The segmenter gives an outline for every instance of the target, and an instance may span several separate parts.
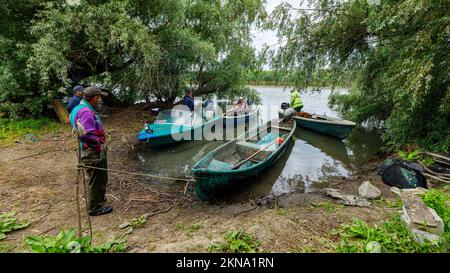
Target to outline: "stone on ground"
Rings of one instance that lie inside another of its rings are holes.
[[[368,181],[364,181],[359,188],[359,195],[364,198],[371,199],[376,199],[380,197],[381,196],[381,192],[378,188],[373,185]]]
[[[423,244],[425,240],[428,240],[435,244],[444,232],[444,226],[443,221],[437,214],[434,209],[427,207],[420,196],[423,191],[420,189],[415,191],[401,191],[401,199],[403,203],[403,214],[401,218],[407,228],[410,229],[417,242]]]
[[[336,189],[328,188],[326,188],[326,194],[334,198],[339,199],[340,199],[340,202],[346,205],[353,206],[366,207],[370,207],[373,205],[369,201],[362,197],[344,193]]]

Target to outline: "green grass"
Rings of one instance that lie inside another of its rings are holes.
[[[213,245],[206,249],[210,252],[214,252],[237,253],[250,253],[259,252],[261,243],[252,236],[245,233],[242,229],[237,231],[232,231],[225,233],[224,238],[224,242],[220,242]]]
[[[18,139],[23,138],[32,141],[36,141],[36,137],[42,134],[55,131],[60,128],[61,125],[58,123],[46,118],[42,118],[40,119],[24,119],[20,120],[4,119],[0,119],[0,145],[7,145],[12,143]]]
[[[341,239],[340,244],[336,247],[336,251],[345,253],[364,252],[370,252],[374,245],[379,245],[379,252],[388,253],[410,253],[423,252],[427,253],[434,252],[445,252],[445,247],[442,245],[436,246],[429,243],[421,245],[416,242],[408,229],[401,223],[400,215],[397,215],[389,220],[384,222],[380,225],[370,226],[362,220],[354,219],[352,225],[344,225],[336,234],[340,235]]]
[[[177,224],[176,222],[176,229],[179,230],[183,230],[184,228],[184,224],[182,222],[178,222]]]
[[[326,202],[317,203],[313,203],[312,206],[311,210],[314,210],[318,208],[323,208],[326,212],[331,213],[336,212],[334,211],[338,208],[345,208],[345,205],[340,204],[336,204],[330,201],[324,201]]]
[[[448,246],[450,246],[450,206],[447,205],[450,201],[449,186],[442,189],[430,189],[423,195],[422,199],[427,206],[434,209],[444,222],[444,233],[443,238],[438,245],[429,242],[422,245],[418,244],[414,239],[410,231],[403,224],[398,214],[393,217],[389,220],[382,223],[380,225],[370,226],[366,223],[358,219],[354,219],[352,224],[343,226],[339,229],[334,231],[334,235],[339,235],[341,240],[339,245],[334,248],[338,252],[370,252],[374,250],[378,252],[408,253],[415,252],[447,252]],[[378,204],[390,207],[401,208],[398,200],[394,201],[382,200]]]
[[[383,207],[390,208],[394,208],[401,209],[402,207],[402,202],[400,198],[394,199],[394,200],[383,198],[385,197],[381,197],[381,198],[371,201],[376,205]]]
[[[426,193],[422,198],[425,204],[429,207],[433,208],[436,212],[442,219],[444,223],[444,238],[450,247],[450,206],[446,205],[450,202],[450,194],[444,191],[449,188],[447,187],[441,190],[437,189],[429,189]]]
[[[6,244],[0,244],[0,253],[5,253],[12,252],[14,249],[14,247],[10,245]]]
[[[125,248],[125,239],[123,238],[117,240],[113,238],[113,239],[102,245],[98,246],[91,246],[91,238],[87,236],[79,238],[77,237],[74,229],[70,229],[66,231],[62,230],[57,236],[47,236],[43,237],[39,236],[30,236],[25,239],[32,252],[37,253],[113,253],[122,252]]]
[[[276,209],[276,213],[281,216],[287,216],[291,214],[293,210],[290,207],[289,209],[277,207]]]
[[[189,236],[192,236],[193,234],[194,233],[204,227],[199,223],[193,223],[190,227],[188,233]]]

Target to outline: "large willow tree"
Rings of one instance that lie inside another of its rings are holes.
[[[448,152],[450,145],[450,87],[450,2],[446,0],[404,0],[400,1],[388,0],[375,1],[357,0],[340,1],[332,0],[310,1],[308,9],[283,4],[277,7],[271,16],[268,27],[277,29],[282,46],[273,56],[273,65],[280,70],[295,70],[298,75],[296,83],[299,87],[303,87],[311,73],[325,67],[332,69],[336,81],[344,71],[351,71],[354,81],[348,95],[334,95],[331,102],[334,106],[355,121],[381,122],[384,126],[384,138],[391,147],[398,147],[404,144],[413,143],[439,151]]]
[[[8,0],[0,6],[2,27],[0,31],[0,112],[6,112],[11,116],[38,115],[48,99],[60,96],[70,87],[76,84],[99,83],[111,90],[125,103],[131,103],[139,99],[149,100],[154,99],[170,103],[187,88],[193,89],[196,95],[215,93],[222,97],[242,95],[255,96],[255,91],[245,87],[245,70],[254,64],[254,52],[251,46],[250,27],[265,16],[262,0],[151,0],[147,1],[133,0],[67,0],[48,1],[28,0],[18,1]]]

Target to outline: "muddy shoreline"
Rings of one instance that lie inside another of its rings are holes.
[[[146,213],[150,215],[146,225],[133,231],[127,238],[128,252],[205,252],[208,246],[223,239],[224,232],[241,229],[260,240],[263,251],[274,252],[332,252],[339,239],[331,231],[345,223],[349,224],[354,216],[371,223],[378,222],[392,215],[396,210],[377,203],[373,208],[345,207],[324,194],[321,189],[308,193],[296,192],[279,196],[251,196],[244,202],[203,202],[196,197],[192,185],[182,182],[168,192],[150,186],[151,178],[110,173],[107,195],[108,202],[113,206],[114,212],[108,215],[91,218],[94,234],[93,243],[103,243],[113,236],[122,237],[125,231],[118,226],[124,222]],[[31,223],[28,228],[10,233],[7,238],[0,242],[2,252],[30,252],[24,241],[28,235],[55,235],[60,229],[76,228],[77,224],[74,183],[76,178],[76,163],[75,144],[71,137],[70,127],[66,126],[56,133],[40,136],[37,143],[29,143],[22,140],[10,146],[0,148],[0,212],[17,211],[18,217]],[[138,107],[106,111],[103,118],[107,132],[109,168],[134,172],[141,171],[134,158],[139,147],[134,137],[145,121],[151,121],[152,117]],[[337,177],[328,179],[324,185],[355,195],[362,181],[369,181],[381,190],[385,199],[396,198],[375,172],[381,158],[372,161],[347,178]],[[193,232],[190,227],[195,224],[201,228]],[[82,226],[86,227],[86,217]]]

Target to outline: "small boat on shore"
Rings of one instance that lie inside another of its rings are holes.
[[[194,112],[186,111],[188,110],[172,109],[160,111],[153,124],[145,126],[138,134],[138,141],[142,143],[147,143],[148,146],[153,147],[160,147],[182,142],[189,141],[194,139],[194,132],[198,131],[203,132],[203,128],[206,126],[215,126],[214,123],[220,120],[221,117],[212,111],[208,111],[207,115],[199,115]]]
[[[223,121],[224,125],[228,128],[233,127],[235,127],[241,124],[247,123],[251,120],[257,117],[259,110],[259,106],[255,106],[250,108],[238,111],[233,109],[224,113],[222,116]]]
[[[271,166],[278,160],[285,150],[291,140],[297,124],[292,119],[285,121],[281,121],[275,124],[269,122],[243,135],[220,146],[206,155],[192,167],[192,172],[196,179],[195,189],[198,196],[203,200],[210,200],[225,194],[236,187],[241,187],[251,182],[248,178],[256,177],[263,171]]]
[[[332,136],[337,138],[342,139],[346,138],[352,131],[357,124],[351,121],[334,118],[323,115],[310,114],[305,112],[300,112],[295,114],[292,118],[296,121],[297,125],[320,133]]]

